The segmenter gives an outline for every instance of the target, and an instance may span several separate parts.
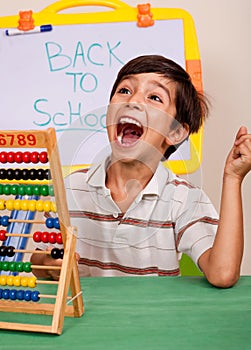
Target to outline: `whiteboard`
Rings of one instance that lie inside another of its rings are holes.
[[[0,51],[0,101],[2,113],[1,128],[6,129],[43,129],[49,127],[55,127],[59,139],[63,133],[71,133],[73,138],[76,131],[83,131],[82,136],[90,141],[90,135],[94,135],[96,141],[100,136],[100,143],[105,149],[106,141],[105,118],[106,108],[109,101],[109,95],[118,70],[131,58],[144,54],[161,54],[174,60],[184,67],[185,63],[184,51],[183,28],[182,19],[172,21],[157,21],[154,26],[142,29],[131,23],[112,23],[58,26],[54,26],[52,32],[14,36],[5,36],[5,30],[1,30]],[[89,163],[94,157],[97,150],[96,147],[87,147],[82,156],[82,163]]]
[[[137,10],[116,0],[104,2],[104,6],[114,7],[114,11],[102,13],[59,15],[59,10],[72,6],[73,2],[64,0],[57,2],[34,15],[36,24],[52,24],[53,30],[49,32],[11,36],[6,36],[6,28],[15,26],[18,16],[0,18],[0,78],[1,129],[13,130],[55,128],[57,134],[62,165],[90,164],[110,152],[105,125],[106,113],[110,92],[118,72],[125,63],[137,56],[147,54],[156,54],[163,55],[175,61],[188,71],[192,79],[200,88],[201,80],[200,61],[194,25],[191,17],[187,12],[177,9],[152,9],[154,21],[153,27],[137,27]],[[171,170],[179,174],[192,172],[197,169],[201,160],[202,137],[201,130],[196,134],[191,136],[171,157],[167,163]],[[79,1],[78,4],[87,5],[86,1]],[[97,3],[93,0],[92,5]]]

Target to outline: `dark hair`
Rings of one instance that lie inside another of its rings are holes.
[[[110,95],[110,101],[113,96],[119,84],[126,76],[131,75],[145,73],[156,73],[177,83],[175,100],[176,110],[175,120],[182,125],[187,124],[189,127],[189,133],[196,133],[202,125],[204,120],[208,114],[208,102],[206,98],[201,92],[196,90],[188,73],[178,64],[171,60],[159,55],[143,55],[145,56],[140,56],[131,60],[122,67],[118,74]],[[166,159],[174,152],[179,145],[169,147],[165,155]]]

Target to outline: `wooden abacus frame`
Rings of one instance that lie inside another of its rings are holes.
[[[8,322],[0,322],[0,329],[48,333],[61,335],[65,316],[81,317],[84,311],[84,307],[83,302],[78,269],[75,257],[76,235],[76,229],[71,227],[65,191],[55,130],[51,128],[43,131],[33,130],[26,131],[20,130],[0,131],[0,148],[46,148],[50,166],[51,180],[53,185],[56,205],[64,247],[64,253],[57,290],[55,298],[55,303],[41,303],[22,301],[18,301],[0,300],[0,311],[33,314],[52,315],[52,321],[51,325],[32,324]],[[67,305],[67,300],[69,289],[72,297],[72,305]]]

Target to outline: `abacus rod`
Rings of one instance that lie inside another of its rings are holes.
[[[54,270],[60,270],[61,268],[61,266],[57,266],[41,265],[31,265],[31,268],[34,269],[39,269]]]
[[[25,223],[45,224],[45,221],[39,220],[28,220],[22,219],[24,220],[19,219],[21,220],[15,219],[8,219],[8,222],[12,222]]]
[[[32,238],[33,236],[33,234],[29,234],[15,233],[6,233],[5,236],[8,237],[21,237]]]
[[[41,294],[37,295],[41,298],[48,298],[55,299],[58,297],[55,295]],[[67,295],[67,299],[70,300],[73,298],[69,296],[68,297]]]
[[[54,284],[52,285],[57,284],[60,282],[56,281],[52,280],[54,281],[51,280],[36,280],[36,284],[45,284],[51,285]]]
[[[14,253],[29,253],[34,254],[32,253],[39,254],[45,254],[50,255],[51,253],[51,251],[39,250],[34,250],[18,249],[14,249],[14,251],[13,249]]]

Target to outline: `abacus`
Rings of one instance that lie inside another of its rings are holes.
[[[28,261],[0,261],[0,271],[4,273],[0,275],[0,311],[15,313],[34,314],[50,316],[51,324],[42,324],[14,322],[0,322],[0,329],[49,333],[61,335],[65,316],[81,317],[84,311],[82,295],[77,265],[75,257],[76,235],[76,228],[71,227],[57,143],[55,131],[52,127],[46,130],[16,131],[0,131],[0,148],[6,149],[0,153],[0,163],[21,164],[42,163],[42,167],[38,169],[34,168],[0,168],[0,195],[15,195],[15,199],[0,198],[0,210],[9,210],[52,213],[58,213],[56,218],[49,217],[44,220],[13,219],[8,215],[1,216],[0,224],[3,228],[0,232],[0,239],[3,243],[0,247],[0,257],[12,258],[15,254],[24,253],[50,254],[53,259],[62,259],[62,266],[45,266],[33,265]],[[50,251],[44,250],[36,250],[18,249],[17,247],[4,245],[7,239],[16,236],[34,240],[34,242],[41,242],[53,244],[61,244],[62,248],[54,248]],[[47,228],[56,230],[51,232],[17,233],[5,230],[11,223],[22,222],[30,224],[45,224]],[[40,279],[33,276],[25,275],[31,273],[33,269],[59,270],[59,281]],[[58,290],[55,294],[44,294],[34,288],[43,284],[52,285]],[[44,196],[52,196],[55,201],[39,199]],[[20,149],[31,149],[31,151],[20,151]],[[29,196],[36,199],[22,199]],[[42,302],[49,298],[51,302]],[[43,167],[48,163],[48,169]],[[34,152],[34,148],[39,149]]]

